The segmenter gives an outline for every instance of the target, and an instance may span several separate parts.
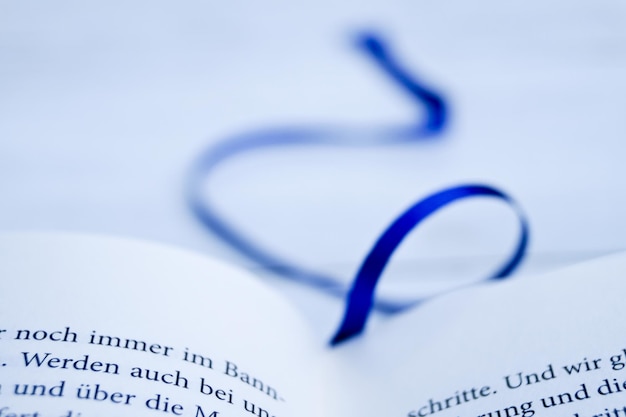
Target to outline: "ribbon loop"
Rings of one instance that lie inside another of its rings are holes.
[[[521,261],[528,245],[529,230],[527,220],[518,205],[506,194],[492,187],[481,185],[460,185],[437,192],[423,199],[412,206],[399,216],[383,233],[372,248],[362,264],[355,278],[347,299],[346,308],[342,322],[337,332],[331,341],[331,345],[336,345],[362,332],[371,311],[376,287],[387,264],[395,251],[410,232],[425,219],[442,208],[459,200],[474,197],[494,197],[504,201],[517,213],[521,229],[520,238],[512,256],[494,273],[487,280],[503,279],[511,274]],[[410,303],[402,305],[398,304],[393,312],[401,311],[418,303],[420,299]]]

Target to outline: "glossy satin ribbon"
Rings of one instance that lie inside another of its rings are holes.
[[[210,200],[202,197],[202,186],[207,177],[219,164],[232,157],[263,148],[292,145],[363,146],[401,144],[438,138],[445,129],[449,114],[448,106],[442,96],[402,68],[394,58],[381,38],[373,34],[363,34],[357,43],[400,88],[418,105],[424,109],[422,121],[414,125],[402,127],[384,127],[364,129],[336,127],[296,127],[256,131],[230,138],[205,151],[196,161],[190,172],[187,190],[187,201],[196,218],[206,227],[241,254],[274,273],[337,296],[345,297],[349,289],[337,278],[296,265],[276,254],[265,250],[234,227],[210,204]],[[341,327],[331,343],[336,344],[362,331],[372,307],[384,312],[398,312],[408,305],[391,299],[374,298],[374,288],[389,258],[405,236],[425,218],[442,207],[464,198],[486,196],[498,198],[511,205],[519,215],[522,228],[517,249],[501,270],[490,279],[502,278],[511,273],[523,258],[528,239],[527,223],[517,205],[502,192],[488,186],[478,185],[468,185],[445,189],[423,199],[399,217],[380,238],[362,265],[350,291],[346,312]]]

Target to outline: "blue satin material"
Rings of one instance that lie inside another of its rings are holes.
[[[349,290],[339,279],[292,263],[277,254],[265,250],[246,236],[230,223],[211,205],[210,200],[201,197],[202,184],[208,175],[221,163],[232,157],[248,152],[265,148],[293,145],[304,146],[364,146],[402,144],[440,138],[448,122],[449,110],[444,98],[437,92],[406,71],[393,57],[388,47],[378,35],[366,33],[358,38],[358,45],[370,58],[374,60],[389,78],[404,91],[415,104],[422,107],[424,111],[420,122],[407,126],[393,126],[363,129],[339,127],[294,127],[251,132],[230,138],[207,150],[197,159],[190,173],[186,197],[190,208],[199,221],[238,252],[273,273],[343,298]],[[490,187],[477,185],[450,188],[425,198],[396,220],[380,239],[364,263],[351,290],[345,318],[341,328],[333,340],[335,344],[360,332],[372,307],[384,312],[395,312],[406,308],[405,303],[373,297],[375,284],[391,255],[404,236],[425,217],[442,207],[464,197],[484,195],[498,196],[516,207],[512,201],[502,193]],[[523,228],[518,249],[502,272],[506,277],[517,265],[523,256],[528,236],[526,222],[522,220]]]
[[[482,185],[463,185],[442,190],[433,194],[413,205],[396,219],[381,236],[369,253],[360,268],[354,281],[348,297],[342,324],[330,344],[335,345],[361,333],[364,328],[372,307],[374,296],[375,288],[390,258],[406,236],[419,224],[428,217],[442,208],[457,201],[473,197],[493,197],[504,201],[514,209],[519,219],[521,230],[520,238],[512,256],[490,276],[489,280],[498,280],[509,276],[522,260],[528,244],[529,232],[528,222],[520,208],[509,196],[494,188]],[[403,310],[420,302],[420,299],[403,305],[397,304],[397,311]]]

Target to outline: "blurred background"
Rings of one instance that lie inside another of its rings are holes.
[[[342,310],[341,300],[272,276],[225,244],[195,219],[184,198],[192,162],[207,148],[241,134],[292,126],[335,126],[366,132],[385,126],[411,126],[419,120],[422,111],[354,44],[359,32],[374,31],[385,39],[399,63],[445,97],[450,107],[450,121],[442,136],[405,145],[360,147],[304,146],[272,147],[235,156],[217,167],[204,181],[206,195],[226,219],[262,247],[297,264],[328,273],[348,284],[378,235],[410,204],[444,187],[476,181],[498,187],[514,197],[529,218],[531,233],[529,253],[519,274],[542,272],[626,248],[625,141],[626,125],[626,3],[617,0],[577,1],[391,1],[331,2],[323,0],[295,2],[107,1],[0,1],[0,231],[65,231],[141,238],[190,249],[249,268],[293,300],[324,338],[333,331]],[[485,277],[510,254],[518,238],[519,226],[512,210],[497,200],[473,199],[443,209],[410,235],[385,273],[382,294],[424,294],[448,284]]]

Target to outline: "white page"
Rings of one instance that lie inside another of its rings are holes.
[[[626,344],[623,328],[626,306],[624,299],[626,256],[621,255],[570,268],[554,274],[521,279],[460,292],[431,302],[352,343],[334,353],[335,366],[343,368],[342,374],[350,380],[345,385],[354,387],[354,401],[344,404],[344,415],[399,417],[436,416],[505,416],[586,416],[621,417],[626,413]]]
[[[310,360],[321,344],[313,341],[305,324],[288,303],[244,273],[223,264],[171,248],[119,239],[49,235],[19,235],[0,237],[0,415],[39,413],[39,417],[123,415],[209,416],[216,410],[220,416],[305,416],[318,414],[317,407],[331,405],[314,387],[320,387],[318,376],[321,369]]]

